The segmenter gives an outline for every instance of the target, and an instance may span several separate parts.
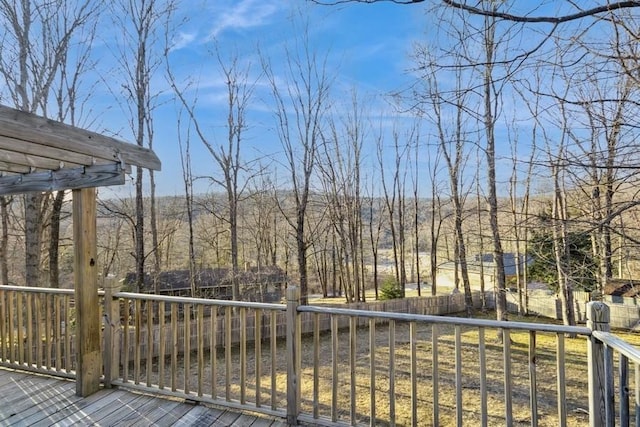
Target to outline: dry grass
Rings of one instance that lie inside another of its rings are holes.
[[[442,425],[454,425],[456,418],[455,367],[455,333],[453,327],[439,326],[437,347],[437,381],[439,420]],[[471,329],[461,329],[462,393],[462,420],[465,425],[476,424],[480,418],[480,393],[478,331]],[[434,351],[431,341],[431,325],[419,325],[416,329],[417,415],[418,425],[432,425],[434,387],[433,383]],[[555,337],[539,337],[538,341],[537,364],[539,425],[558,425],[556,397]],[[587,407],[586,394],[586,350],[585,339],[576,339],[566,345],[567,381],[567,405],[571,420],[567,425],[581,426],[588,422],[587,415],[577,410]],[[394,379],[395,413],[393,417],[398,425],[411,425],[411,368],[408,324],[397,324],[395,334],[395,375]],[[512,382],[513,416],[515,425],[530,425],[528,373],[528,334],[513,333],[512,338]],[[488,420],[490,425],[505,425],[503,351],[496,340],[497,334],[487,332],[486,350],[488,401]],[[376,328],[376,358],[375,401],[377,424],[384,425],[390,418],[389,379],[390,353],[388,326]],[[367,423],[370,406],[370,367],[368,330],[361,330],[357,337],[357,351],[355,373],[357,423]],[[338,361],[338,403],[343,420],[349,420],[351,368],[349,364],[348,337],[340,338]],[[321,415],[329,416],[331,401],[331,362],[330,337],[326,336],[321,341],[321,354],[326,355],[320,375],[321,379],[320,397]],[[308,363],[303,363],[302,391],[304,400],[303,409],[306,413],[311,411],[312,381],[312,366]]]
[[[333,354],[331,333],[322,333],[319,340],[320,365],[318,375],[318,413],[321,418],[331,418],[333,384],[336,383],[338,422],[351,422],[350,408],[351,372],[355,380],[355,420],[357,424],[369,424],[371,395],[370,378],[369,328],[359,328],[355,334],[355,365],[350,364],[350,335],[348,330],[340,330],[336,361],[337,377],[333,379]],[[455,326],[438,326],[437,350],[432,345],[432,325],[418,324],[416,328],[416,371],[417,425],[432,426],[434,399],[434,368],[437,372],[439,424],[445,426],[456,424],[457,410],[455,353]],[[397,425],[411,425],[411,351],[409,325],[398,321],[395,326],[395,341],[389,346],[389,325],[377,325],[375,333],[375,425],[388,425],[390,417],[394,419]],[[586,341],[584,337],[564,339],[564,370],[566,389],[567,427],[588,425],[588,399]],[[557,339],[555,334],[537,333],[535,363],[539,426],[558,426]],[[463,426],[480,424],[480,380],[479,333],[477,328],[460,327],[461,381],[462,386],[461,413]],[[529,346],[529,333],[511,331],[511,371],[513,410],[513,425],[520,426],[530,425]],[[488,401],[487,412],[489,425],[505,426],[505,376],[503,347],[497,339],[498,330],[487,329],[485,333]],[[314,352],[313,337],[303,337],[301,352],[301,375],[302,412],[313,414],[313,364]],[[226,377],[223,351],[218,353],[217,373],[218,395],[224,400],[225,385],[228,380],[231,399],[239,399],[239,352],[234,347],[231,376]],[[286,364],[284,342],[279,342],[272,358],[276,365],[276,398],[279,408],[286,406]],[[263,343],[261,359],[261,384],[262,404],[269,407],[271,383],[271,351],[268,343]],[[246,397],[249,402],[255,400],[255,348],[248,347],[246,362]],[[635,345],[640,345],[639,334],[617,331],[618,335]],[[197,366],[195,354],[191,361],[191,389],[195,391]],[[208,363],[203,370],[205,393],[210,389],[210,367]],[[390,357],[395,357],[395,375],[390,382]],[[395,415],[390,415],[390,394],[395,398]],[[528,318],[520,320],[530,322],[549,322],[541,319]],[[434,365],[434,354],[437,354],[438,364]],[[182,368],[177,378],[184,378]]]

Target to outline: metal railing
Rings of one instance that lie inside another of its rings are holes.
[[[513,425],[515,421],[530,420],[530,425],[566,425],[569,412],[567,387],[576,387],[566,382],[566,364],[565,335],[591,336],[589,328],[422,315],[375,312],[313,306],[298,306],[295,310],[312,316],[313,332],[308,353],[299,352],[304,360],[298,370],[300,389],[296,395],[300,409],[296,419],[310,423],[364,425],[466,425],[472,422],[485,426],[497,424]],[[330,324],[330,336],[323,335],[321,324]],[[524,334],[527,342],[516,341]],[[585,359],[584,379],[587,374]],[[589,420],[585,412],[583,421]],[[323,361],[322,354],[330,359]]]
[[[640,351],[609,332],[608,306],[595,302],[587,304],[588,327],[571,327],[556,325],[381,312],[300,305],[297,288],[288,288],[286,305],[183,298],[105,291],[103,340],[104,386],[116,385],[286,418],[289,424],[304,422],[323,425],[465,425],[469,423],[513,425],[524,420],[531,425],[621,425],[640,424]],[[74,375],[73,291],[0,286],[0,365],[70,377]],[[577,339],[583,341],[587,351],[573,351],[565,342]]]
[[[285,332],[285,306],[281,304],[268,304],[162,296],[128,293],[114,293],[106,292],[105,318],[110,330],[105,335],[105,347],[112,349],[105,358],[105,378],[110,378],[110,384],[134,388],[191,400],[218,404],[282,417],[286,416],[286,358],[284,346],[278,342],[278,331]]]

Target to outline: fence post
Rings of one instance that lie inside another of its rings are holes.
[[[111,388],[111,383],[118,378],[119,372],[120,340],[119,334],[120,330],[120,320],[119,299],[114,299],[113,295],[119,291],[118,282],[113,279],[107,279],[104,283],[105,296],[104,299],[104,314],[103,318],[104,324],[104,352],[103,356],[104,362],[104,384],[106,388]]]
[[[299,374],[298,369],[299,363],[299,351],[297,337],[298,333],[297,329],[298,319],[298,315],[297,311],[300,304],[300,292],[298,287],[294,286],[289,286],[286,291],[287,308],[286,313],[286,350],[287,372],[287,425],[294,426],[298,425],[297,419],[299,414],[300,401],[299,390]]]
[[[601,341],[590,335],[587,345],[588,369],[589,382],[588,386],[589,396],[589,418],[591,427],[598,427],[606,425],[607,412],[607,375],[605,350],[605,346]],[[587,319],[587,326],[593,331],[597,331],[610,332],[610,318],[609,307],[605,304],[601,302],[588,302],[586,311]]]

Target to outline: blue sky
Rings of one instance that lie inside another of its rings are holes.
[[[335,77],[331,98],[338,112],[349,103],[350,93],[354,88],[365,101],[373,126],[388,132],[395,126],[402,132],[412,124],[413,118],[394,109],[389,94],[406,88],[415,80],[410,71],[414,64],[411,57],[415,43],[437,42],[456,51],[462,45],[437,30],[437,14],[430,8],[437,2],[424,2],[411,5],[398,5],[387,1],[371,4],[349,3],[337,6],[319,6],[305,0],[184,0],[174,18],[177,28],[173,38],[176,44],[168,58],[179,85],[185,89],[185,97],[195,102],[198,120],[213,145],[220,144],[226,139],[226,88],[214,52],[216,44],[223,58],[229,58],[236,51],[242,63],[251,66],[251,74],[257,79],[261,72],[261,57],[268,57],[276,75],[283,72],[285,46],[298,39],[301,19],[307,19],[310,24],[310,46],[320,55],[328,55],[327,68]],[[178,110],[164,75],[164,70],[161,66],[153,80],[152,92],[160,94],[155,119],[154,149],[163,163],[163,169],[156,177],[160,195],[178,195],[184,192],[178,144]],[[510,92],[501,97],[500,115],[496,127],[498,150],[498,179],[506,189],[512,165],[509,141],[518,140],[519,159],[527,161],[533,123],[529,110],[522,105],[523,100]],[[275,165],[282,156],[274,121],[271,94],[265,79],[260,79],[256,87],[255,95],[247,114],[248,127],[242,149],[245,160],[260,158]],[[525,25],[497,54],[509,57],[536,44],[550,28],[549,24]],[[101,130],[114,133],[126,140],[133,141],[122,112],[115,108],[111,98],[101,119]],[[219,170],[213,159],[200,142],[192,138],[193,172],[195,176],[217,176]],[[532,14],[550,16],[560,13],[558,8],[568,8],[567,3],[541,0]],[[375,148],[372,141],[364,150],[365,161],[377,168]],[[195,192],[222,191],[220,187],[210,187],[208,181],[200,180]],[[423,194],[429,196],[428,170],[424,166],[421,171]],[[481,53],[480,46],[467,42],[464,47],[472,56]],[[437,76],[441,87],[451,84],[452,78],[445,72]],[[575,31],[577,25],[591,25],[594,21],[586,20],[576,24],[563,26],[562,31]],[[598,40],[607,38],[601,27],[594,27],[593,34]],[[546,43],[543,55],[556,55],[553,43]],[[514,2],[514,14],[531,5]],[[429,142],[429,129],[422,128],[423,145]],[[469,148],[470,165],[475,166],[475,148]],[[483,129],[478,124],[476,137],[482,145]],[[421,155],[422,167],[429,161],[429,155],[425,151]],[[470,185],[476,172],[468,172],[465,185]],[[481,18],[465,15],[473,23],[478,24]],[[288,174],[282,169],[277,172],[279,180]],[[559,125],[551,116],[549,129]],[[543,177],[539,182],[542,189],[547,184]],[[502,30],[513,24],[502,22]],[[526,74],[519,74],[518,78],[526,80]],[[481,110],[480,103],[470,108]],[[131,185],[123,191],[133,192]],[[458,13],[448,8],[448,13]]]
[[[409,55],[414,41],[422,38],[425,32],[425,6],[400,6],[384,2],[370,5],[356,4],[329,7],[316,5],[302,0],[218,0],[211,2],[200,0],[184,0],[176,15],[176,22],[186,17],[175,36],[176,46],[169,58],[177,80],[184,87],[191,82],[186,95],[192,99],[197,96],[197,107],[200,124],[205,127],[212,141],[225,141],[226,89],[213,51],[217,43],[223,58],[236,51],[243,62],[250,64],[253,76],[261,73],[259,51],[270,59],[277,74],[279,64],[284,64],[284,45],[295,39],[293,19],[299,24],[301,16],[308,16],[312,49],[328,57],[328,69],[335,74],[334,101],[347,100],[353,88],[364,98],[376,101],[368,107],[376,115],[393,114],[384,96],[405,86],[409,78],[407,71],[411,66]],[[163,70],[159,70],[154,82],[156,90],[164,94],[159,99],[162,104],[157,110],[154,149],[163,163],[162,172],[156,175],[160,194],[174,195],[183,193],[177,136],[177,107],[172,103]],[[270,109],[270,93],[262,81],[258,86],[248,116],[249,126],[243,151],[248,158],[266,155],[277,157],[279,148]],[[194,175],[212,175],[217,168],[205,148],[194,138],[192,142]],[[121,136],[127,139],[126,125],[104,122],[105,128],[122,129]],[[195,191],[208,191],[203,181]],[[118,121],[117,114],[108,114],[114,121]]]

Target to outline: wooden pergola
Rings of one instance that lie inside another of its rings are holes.
[[[100,309],[98,297],[96,229],[96,187],[125,184],[125,175],[133,166],[156,170],[161,168],[160,160],[151,150],[127,143],[99,134],[23,112],[4,106],[0,106],[0,196],[33,192],[43,192],[72,189],[73,201],[74,278],[76,317],[76,394],[86,397],[99,389],[102,370]]]

